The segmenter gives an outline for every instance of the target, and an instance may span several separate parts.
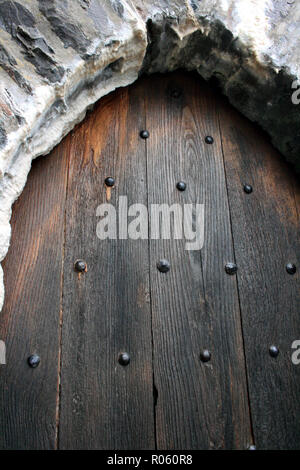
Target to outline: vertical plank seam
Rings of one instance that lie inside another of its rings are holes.
[[[297,223],[299,220],[299,214],[298,205],[296,197],[296,192],[295,188],[296,184],[296,178],[295,176],[293,183],[293,194],[295,203],[295,207],[297,216]]]
[[[148,218],[148,263],[149,267],[148,271],[149,279],[149,296],[150,304],[151,326],[151,336],[152,358],[152,385],[153,407],[153,414],[154,436],[154,440],[155,450],[157,450],[157,432],[156,425],[157,427],[156,419],[156,415],[157,397],[157,389],[155,381],[154,362],[154,343],[153,320],[153,314],[152,295],[151,272],[151,259],[150,246],[151,242],[150,237],[150,227],[149,204],[149,191],[148,186],[149,182],[148,177],[148,161],[147,142],[147,138],[145,141],[146,173],[146,186],[147,196]],[[147,129],[147,93],[144,99],[144,115],[145,129]]]
[[[252,416],[250,395],[249,384],[248,370],[246,356],[245,342],[243,324],[242,314],[242,310],[240,296],[240,292],[238,278],[238,273],[236,276],[237,293],[239,308],[239,313],[241,329],[242,343],[243,347],[244,363],[246,383],[247,395],[248,408],[249,412],[250,426],[250,430],[252,442],[248,444],[251,444],[255,445],[253,422]],[[220,120],[220,114],[218,108],[218,122],[221,145],[222,156],[226,190],[228,206],[230,225],[231,236],[234,256],[234,260],[236,263],[236,256],[234,239],[234,235],[232,223],[232,217],[230,203],[228,188],[228,182],[226,170],[225,159],[223,144],[223,137]]]
[[[56,410],[56,419],[55,440],[55,444],[54,449],[57,450],[59,449],[59,427],[60,423],[61,401],[61,380],[62,358],[62,339],[63,317],[63,298],[64,276],[65,244],[66,246],[66,229],[67,207],[67,201],[69,185],[70,159],[70,152],[68,156],[67,173],[65,194],[64,221],[64,225],[63,244],[62,251],[61,274],[61,280],[60,287],[61,291],[60,300],[59,325],[59,334],[58,357],[58,366],[57,387]]]

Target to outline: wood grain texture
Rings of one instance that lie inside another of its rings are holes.
[[[300,310],[299,283],[299,213],[296,206],[296,194],[299,195],[299,184],[291,170],[269,143],[263,133],[227,105],[220,100],[220,122],[221,126],[235,249],[238,266],[238,278],[249,380],[250,398],[256,447],[260,449],[296,449],[300,447],[300,367],[292,364],[291,358],[292,352],[291,346],[293,341],[300,338],[299,314]],[[285,267],[289,261],[298,265],[298,272],[292,276],[287,273]],[[270,356],[268,350],[270,345],[278,346],[281,354],[275,359]],[[253,185],[253,194],[245,194],[243,190],[243,182]]]
[[[120,196],[127,195],[129,205],[138,202],[147,204],[145,143],[138,135],[144,124],[144,106],[143,87],[140,83],[128,89],[122,89],[101,100],[98,107],[74,133],[71,149],[67,213],[63,305],[64,309],[63,330],[61,402],[59,442],[60,448],[111,449],[154,449],[154,433],[151,320],[149,292],[148,240],[99,240],[96,235],[96,226],[100,219],[96,214],[97,206],[110,201],[116,208]],[[87,261],[87,274],[77,274],[72,267],[77,257]],[[121,352],[128,352],[132,359],[126,368],[117,362]],[[107,176],[115,177],[115,187],[107,189],[103,183]]]
[[[150,135],[147,144],[148,182],[149,204],[194,203],[205,203],[205,228],[204,245],[201,251],[185,251],[185,240],[151,240],[150,249],[151,294],[153,311],[154,375],[158,395],[156,410],[157,447],[163,449],[219,449],[246,448],[251,442],[251,431],[247,397],[245,369],[236,278],[226,275],[223,267],[227,261],[233,261],[234,257],[217,111],[217,103],[210,89],[196,76],[178,75],[164,77],[158,76],[149,78],[146,85],[147,95],[147,125]],[[170,272],[163,274],[156,269],[156,262],[161,258],[169,259],[171,266]],[[207,348],[212,352],[211,362],[201,363],[199,357],[201,350]],[[176,188],[176,182],[184,180],[188,186],[185,192],[179,192]],[[206,135],[214,136],[214,145],[208,145],[203,141]],[[180,96],[176,98],[172,96],[172,90],[180,90]]]
[[[236,112],[196,75],[177,72],[173,74],[145,77],[128,89],[120,89],[100,101],[93,111],[49,156],[35,162],[24,192],[14,207],[12,222],[12,243],[4,265],[6,285],[5,307],[0,315],[0,339],[7,343],[7,364],[0,367],[0,449],[246,449],[251,443],[262,449],[299,449],[300,435],[300,367],[291,363],[292,341],[300,339],[299,306],[299,239],[300,183],[290,168],[268,143],[263,133]],[[141,203],[151,208],[151,204],[205,203],[205,226],[204,245],[201,251],[185,251],[185,240],[99,240],[96,234],[98,205],[111,202],[117,209],[120,196],[128,196],[128,204]],[[157,270],[156,263],[161,257],[170,260],[171,270],[164,275]],[[228,276],[224,269],[225,262],[237,260],[238,276]],[[27,357],[38,352],[42,361],[37,369],[28,368]],[[87,272],[79,274],[73,269],[77,258],[87,261]],[[125,368],[118,363],[119,353],[127,351],[132,358]],[[212,353],[211,362],[201,363],[199,356],[204,347]],[[296,263],[298,270],[294,277],[286,273],[286,262]],[[271,358],[268,351],[272,343],[281,349],[277,359]],[[107,176],[115,177],[115,187],[108,189],[103,183]],[[175,186],[180,179],[187,183],[186,191],[180,193]],[[138,136],[141,129],[149,129],[150,137],[145,141]],[[253,184],[253,194],[244,194],[243,183]],[[212,146],[203,142],[206,134],[215,138]]]
[[[12,235],[11,246],[4,263],[6,294],[5,304],[0,316],[0,337],[5,341],[7,350],[6,365],[0,366],[0,449],[54,449],[56,433],[56,409],[58,370],[60,301],[64,228],[64,210],[67,175],[67,159],[64,142],[49,156],[34,162],[26,187],[21,197],[14,206],[12,221]],[[36,352],[42,359],[37,369],[31,369],[27,363],[28,356]]]

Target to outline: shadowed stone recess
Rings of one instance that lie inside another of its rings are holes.
[[[300,0],[152,0],[26,0],[19,2],[12,0],[0,0],[0,262],[5,256],[9,247],[11,207],[25,185],[32,159],[48,153],[75,125],[83,119],[88,108],[104,95],[121,86],[126,86],[133,82],[143,73],[166,72],[181,68],[196,70],[205,80],[214,80],[228,97],[231,103],[251,120],[260,124],[269,134],[275,147],[300,170],[300,46],[299,42],[300,12]],[[3,275],[0,265],[0,310],[4,300]]]

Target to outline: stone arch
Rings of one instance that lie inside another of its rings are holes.
[[[0,105],[2,112],[0,119],[0,262],[5,256],[9,247],[11,207],[25,185],[32,159],[48,153],[85,115],[87,109],[103,96],[118,87],[130,85],[142,73],[165,72],[181,68],[198,71],[203,78],[214,80],[233,104],[250,119],[259,123],[270,135],[274,145],[299,168],[300,124],[298,78],[300,74],[300,50],[297,32],[300,25],[300,3],[280,0],[201,0],[163,0],[109,0],[104,4],[96,0],[27,0],[23,2],[0,0]],[[0,265],[0,310],[4,300],[3,275]]]

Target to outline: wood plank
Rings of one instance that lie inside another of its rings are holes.
[[[151,449],[246,448],[255,441],[257,448],[278,449],[299,449],[300,435],[300,366],[291,363],[292,341],[299,339],[299,239],[300,185],[293,172],[267,142],[264,134],[228,106],[195,75],[177,74],[145,78],[129,89],[122,89],[101,100],[96,109],[51,155],[35,162],[24,192],[14,207],[12,244],[4,265],[6,289],[5,307],[0,314],[0,338],[6,340],[8,365],[0,365],[0,449],[48,449],[59,448]],[[99,240],[96,236],[96,207],[104,201],[116,205],[120,195],[128,195],[128,203],[205,203],[205,244],[201,251],[185,251],[185,240]],[[225,275],[223,264],[236,258],[239,268],[237,277]],[[251,432],[243,344],[245,342],[254,439]],[[172,268],[168,274],[159,273],[155,263],[161,258],[168,258]],[[79,258],[87,259],[88,272],[80,275],[74,271],[74,261]],[[36,352],[42,357],[38,369],[29,369],[27,357]],[[131,362],[126,368],[117,363],[121,351],[130,352]],[[60,363],[60,325],[63,321],[61,391],[58,395]],[[116,178],[116,188],[107,191],[102,181],[110,174]],[[284,271],[286,262],[294,262],[298,268],[297,275],[291,276]],[[211,362],[203,363],[199,360],[200,351],[205,348],[212,352]],[[269,357],[268,349],[271,344],[279,345],[280,353],[277,359]],[[139,130],[149,127],[150,137],[146,142],[139,138]],[[180,179],[188,184],[185,192],[178,192],[175,186]],[[243,181],[253,185],[253,193],[248,195],[243,192]],[[206,134],[214,135],[214,145],[203,143]],[[225,167],[224,171],[219,123],[222,130]],[[182,90],[178,97],[170,95],[173,89]],[[66,213],[64,218],[66,190],[68,194]],[[64,253],[64,227],[66,231],[66,245]],[[69,155],[71,161],[67,188]],[[239,300],[242,312],[242,329]]]
[[[53,151],[51,155],[35,161],[22,196],[14,205],[12,220],[12,237],[10,249],[4,263],[6,295],[4,308],[0,314],[0,338],[5,340],[7,351],[7,364],[0,366],[0,449],[54,449],[56,445],[56,411],[59,345],[60,292],[62,268],[62,258],[64,231],[64,209],[67,175],[67,155],[60,146]],[[27,362],[28,357],[34,353],[38,354],[42,360],[36,369],[30,368]]]
[[[128,89],[121,89],[101,100],[98,107],[74,133],[71,149],[70,172],[68,195],[64,282],[64,307],[62,364],[61,409],[59,444],[61,449],[154,449],[154,428],[151,324],[149,290],[148,240],[99,240],[96,235],[96,226],[100,219],[96,217],[97,206],[110,201],[116,208],[120,196],[127,195],[129,205],[138,202],[147,204],[145,143],[139,136],[139,132],[144,126],[145,118],[143,88],[140,83]],[[87,261],[87,273],[77,274],[73,268],[75,261],[78,257]],[[131,355],[131,363],[125,367],[118,363],[119,354],[125,351]],[[112,175],[117,183],[111,190],[104,187],[104,179]]]
[[[157,391],[156,421],[157,445],[159,449],[218,449],[247,448],[252,441],[248,403],[239,306],[236,278],[225,273],[224,266],[226,262],[234,260],[227,196],[216,105],[216,101],[211,91],[198,76],[177,74],[164,77],[151,76],[145,86],[147,93],[147,127],[150,133],[147,143],[148,185],[149,204],[196,203],[205,203],[205,228],[204,245],[201,251],[185,251],[185,240],[151,240],[150,249],[151,294],[153,314],[154,374]],[[161,258],[167,258],[171,264],[171,271],[163,275],[157,270],[156,263]],[[206,363],[200,362],[199,355],[204,348],[211,350],[211,361]],[[187,187],[186,192],[180,192],[175,188],[178,180],[186,181]],[[206,135],[214,136],[214,145],[209,145],[203,142]],[[170,96],[173,89],[181,90],[179,97]]]
[[[268,142],[265,134],[224,103],[220,108],[220,120],[222,131],[225,161],[236,256],[239,269],[238,278],[249,381],[250,398],[256,447],[260,449],[300,449],[300,366],[293,365],[291,359],[292,352],[291,345],[294,340],[300,339],[299,313],[300,309],[299,288],[299,214],[296,209],[293,185],[299,190],[299,182],[295,184],[295,176],[290,168]],[[289,261],[298,265],[298,272],[294,275],[289,275],[284,267]],[[268,351],[270,345],[276,345],[281,351],[276,359],[271,357]],[[243,182],[253,185],[253,194],[245,194],[243,190]]]

